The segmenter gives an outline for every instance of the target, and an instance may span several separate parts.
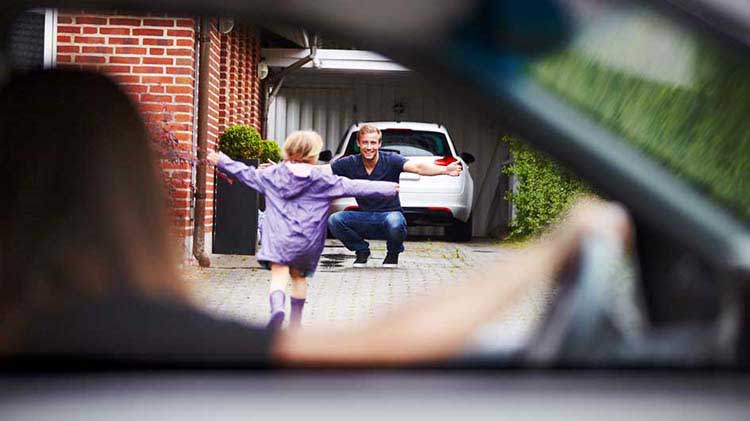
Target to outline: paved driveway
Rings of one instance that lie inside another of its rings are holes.
[[[470,271],[479,270],[488,262],[506,259],[515,251],[487,241],[476,241],[468,243],[453,243],[430,241],[409,241],[405,244],[406,252],[401,255],[398,269],[387,269],[379,267],[385,254],[385,242],[371,241],[372,255],[368,268],[361,269],[351,268],[355,254],[345,249],[338,240],[328,240],[316,275],[310,282],[309,294],[303,318],[303,326],[318,324],[342,324],[357,320],[376,317],[411,299],[430,294],[447,285],[466,279]],[[259,325],[266,324],[269,309],[267,295],[270,272],[260,268],[253,256],[229,256],[213,255],[211,268],[205,269],[191,267],[187,269],[186,277],[198,305],[210,313]],[[479,337],[484,345],[491,347],[499,343],[514,344],[530,330],[551,299],[550,295],[537,291],[531,291],[528,296],[502,314],[484,329]]]

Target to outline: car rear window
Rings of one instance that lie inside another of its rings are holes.
[[[398,153],[403,156],[415,157],[420,156],[439,156],[441,157],[452,154],[446,138],[444,134],[438,132],[424,131],[405,129],[387,129],[382,131],[382,143],[381,150]],[[350,136],[346,149],[345,155],[359,154],[359,149],[357,142],[358,131],[354,131]]]

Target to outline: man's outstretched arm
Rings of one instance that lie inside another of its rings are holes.
[[[458,176],[462,171],[462,167],[460,163],[456,161],[446,166],[437,165],[431,162],[420,162],[412,160],[407,160],[404,164],[403,171],[427,176],[440,175]]]

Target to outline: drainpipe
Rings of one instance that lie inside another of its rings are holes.
[[[306,57],[302,58],[283,69],[279,72],[269,76],[266,85],[265,89],[263,89],[264,95],[263,101],[264,101],[263,113],[261,121],[262,127],[262,133],[264,137],[267,135],[267,119],[271,103],[282,87],[285,77],[307,64],[315,59],[317,52],[318,45],[317,35],[313,35],[312,43],[309,42],[307,33],[303,31],[306,47],[310,49],[310,54]]]
[[[200,34],[196,42],[199,46],[199,79],[197,92],[198,96],[197,155],[198,161],[197,166],[194,217],[193,242],[193,254],[201,267],[210,267],[210,259],[205,251],[205,217],[206,195],[207,166],[206,162],[207,150],[209,71],[210,34],[209,36],[210,19],[203,15],[200,19]]]

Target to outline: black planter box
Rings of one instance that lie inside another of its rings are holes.
[[[259,196],[258,192],[236,180],[230,175],[223,173],[234,182],[230,183],[224,178],[215,173],[214,182],[215,189],[214,210],[214,219],[212,237],[212,253],[220,254],[255,255],[257,240]],[[239,160],[247,165],[258,166],[258,160]]]

